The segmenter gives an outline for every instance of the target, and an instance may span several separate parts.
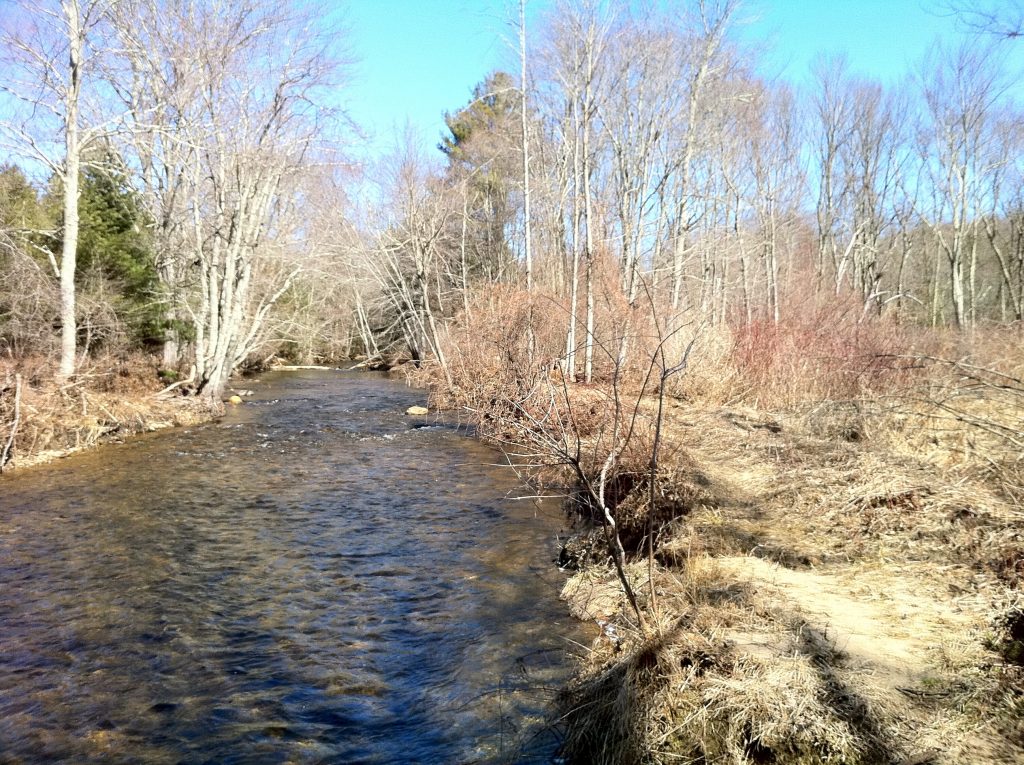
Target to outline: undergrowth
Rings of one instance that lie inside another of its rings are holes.
[[[527,478],[565,496],[581,532],[563,550],[562,563],[577,569],[564,594],[574,615],[598,621],[604,631],[561,699],[558,715],[568,724],[563,755],[569,763],[788,763],[995,762],[1024,753],[1015,714],[1020,711],[1019,673],[998,647],[1017,643],[984,638],[985,625],[1008,619],[1007,593],[1018,593],[1024,571],[1024,447],[1024,358],[1019,327],[983,328],[967,334],[913,327],[865,314],[841,298],[770,321],[716,327],[685,311],[669,320],[609,297],[599,301],[592,381],[582,380],[582,344],[577,350],[576,377],[566,374],[565,307],[550,297],[496,288],[474,302],[444,338],[452,384],[440,385],[429,366],[412,372],[415,382],[434,383],[434,404],[474,420],[482,434],[505,447]],[[867,628],[922,656],[899,688],[867,658],[846,655],[806,604],[816,593],[753,586],[730,570],[761,576],[751,557],[816,582],[849,582],[860,594],[850,606],[883,602]],[[898,609],[921,597],[918,633],[903,636]],[[623,566],[615,574],[615,544],[623,548]],[[951,592],[960,611],[943,610]],[[676,363],[681,374],[664,375]]]
[[[0,359],[0,449],[9,445],[6,468],[28,466],[68,452],[90,447],[101,442],[167,426],[197,422],[210,416],[210,410],[202,402],[171,393],[159,395],[166,383],[155,360],[143,354],[94,358],[71,379],[60,383],[54,380],[54,362],[45,358]]]

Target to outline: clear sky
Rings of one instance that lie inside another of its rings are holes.
[[[351,51],[358,60],[349,98],[350,116],[370,134],[371,154],[387,149],[408,121],[430,146],[437,143],[444,129],[443,112],[456,110],[468,101],[474,85],[493,69],[514,65],[515,59],[508,42],[517,31],[509,25],[510,4],[504,0],[349,0],[345,17],[351,39]]]
[[[350,114],[371,136],[370,155],[389,147],[407,120],[431,146],[443,132],[442,112],[455,110],[468,101],[472,87],[494,68],[518,66],[510,41],[517,32],[510,22],[518,11],[518,0],[348,0],[346,16],[350,30],[352,51],[360,61],[349,95]],[[954,20],[945,14],[946,0],[748,0],[740,15],[739,37],[753,43],[764,55],[762,73],[798,83],[806,77],[814,55],[846,53],[853,72],[897,82],[917,64],[930,46],[941,37],[951,42],[960,35]],[[549,5],[552,0],[528,0],[528,23]]]
[[[915,69],[929,49],[938,42],[954,43],[964,36],[964,29],[949,10],[949,0],[751,0],[742,16],[749,22],[738,29],[741,39],[758,42],[764,57],[762,72],[766,74],[776,73],[797,84],[809,74],[811,61],[818,55],[845,54],[854,73],[879,79],[886,83],[898,81]]]

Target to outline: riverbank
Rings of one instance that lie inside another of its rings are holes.
[[[105,443],[115,443],[137,434],[208,421],[220,413],[204,400],[184,394],[161,369],[155,358],[142,355],[97,360],[65,384],[55,383],[53,361],[45,359],[0,359],[0,473],[41,465]],[[286,364],[272,358],[266,368],[281,371],[356,369],[380,370],[402,379],[400,361],[382,361],[376,365],[355,362],[340,366]],[[225,395],[226,404],[236,392],[246,395],[246,390],[229,388]]]
[[[612,569],[600,562],[582,566],[562,593],[574,614],[606,625],[560,705],[570,729],[565,752],[573,762],[864,763],[1008,763],[1024,761],[1022,682],[1024,538],[1020,503],[988,466],[916,445],[865,443],[829,436],[798,415],[780,416],[740,407],[705,408],[676,402],[665,419],[666,442],[674,447],[664,463],[659,491],[685,498],[657,538],[652,578],[641,553],[628,570],[651,628],[646,637],[639,629]]]
[[[63,385],[55,383],[52,370],[47,362],[34,360],[0,361],[0,452],[3,472],[39,465],[100,444],[119,441],[134,434],[206,421],[216,414],[205,402],[166,389],[169,383],[161,378],[155,361],[146,357],[136,356],[94,364]]]
[[[1024,387],[1015,336],[993,334],[965,350],[957,337],[926,335],[848,348],[834,341],[829,327],[788,340],[778,332],[752,346],[706,332],[697,336],[687,371],[669,380],[654,355],[614,367],[586,385],[567,380],[556,366],[531,366],[523,343],[497,324],[465,329],[447,350],[455,385],[435,384],[435,404],[474,418],[484,435],[503,446],[548,491],[565,494],[579,532],[564,547],[561,563],[577,569],[562,594],[572,613],[603,628],[559,702],[557,716],[568,727],[562,754],[569,763],[844,763],[987,764],[1024,762],[1024,459]],[[625,553],[620,571],[613,564],[618,543]],[[686,339],[668,357],[682,357]]]

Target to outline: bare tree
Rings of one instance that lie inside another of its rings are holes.
[[[884,91],[878,83],[858,82],[853,87],[850,96],[852,107],[852,136],[847,146],[845,164],[851,193],[853,242],[852,263],[855,285],[859,290],[866,310],[873,305],[880,312],[885,300],[884,291],[881,286],[882,278],[884,239],[894,215],[892,204],[908,148],[901,126],[905,123],[905,103],[898,91]]]
[[[75,371],[77,342],[75,277],[79,227],[79,177],[84,153],[110,130],[109,115],[104,116],[93,78],[104,50],[100,34],[118,0],[61,0],[59,6],[50,2],[25,0],[9,15],[0,42],[5,49],[6,79],[0,82],[0,88],[22,106],[15,118],[0,122],[0,134],[51,172],[61,185],[62,201],[61,245],[59,253],[47,253],[60,279],[61,350],[58,376],[66,379]]]
[[[768,315],[777,324],[781,315],[781,292],[780,279],[784,229],[792,220],[805,187],[799,155],[800,144],[792,91],[781,87],[771,89],[762,84],[753,94],[750,109],[745,109],[746,127],[746,164],[750,178],[748,189],[753,194],[748,202],[756,220],[759,239],[757,247],[763,274]]]
[[[596,219],[593,186],[597,163],[595,147],[595,124],[597,119],[602,73],[600,63],[610,43],[616,17],[605,12],[597,2],[588,2],[578,6],[563,5],[558,8],[550,26],[554,35],[553,76],[562,92],[572,118],[574,208],[572,229],[574,233],[573,256],[577,264],[572,270],[577,273],[579,260],[584,264],[585,321],[583,377],[587,383],[593,379],[595,328]],[[574,291],[567,346],[570,368],[576,368],[576,299]],[[572,290],[576,289],[574,277]]]
[[[189,170],[200,148],[185,126],[201,121],[201,91],[204,78],[199,60],[193,57],[193,30],[183,17],[183,7],[158,0],[122,0],[113,23],[121,54],[106,73],[125,110],[125,126],[119,134],[122,151],[137,167],[136,181],[151,224],[157,270],[163,289],[165,332],[162,363],[171,370],[179,364],[181,351],[180,329],[188,317],[184,310],[192,263],[188,239],[191,226],[188,205]]]
[[[946,14],[955,16],[961,25],[969,31],[1011,40],[1024,37],[1024,2],[1020,0],[950,0],[946,5]]]
[[[670,127],[678,118],[677,78],[673,76],[675,51],[672,37],[657,32],[657,21],[632,18],[616,35],[605,57],[604,65],[608,74],[603,83],[604,89],[598,102],[601,132],[610,149],[611,192],[617,220],[616,238],[620,252],[623,290],[631,306],[639,296],[642,277],[641,270],[645,247],[651,242],[648,229],[657,217],[658,192],[665,185],[674,163],[658,162],[667,155],[661,146],[670,133]]]
[[[519,13],[520,90],[521,143],[522,149],[524,240],[523,246],[525,267],[526,287],[530,293],[533,289],[533,265],[531,227],[532,227],[531,212],[529,135],[528,102],[527,36],[525,12],[527,0],[520,0]]]
[[[818,250],[817,274],[820,279],[828,268],[833,278],[835,291],[840,293],[847,279],[860,291],[866,309],[872,305],[880,311],[885,299],[881,287],[885,236],[894,216],[894,203],[897,187],[909,149],[902,126],[906,120],[906,102],[899,90],[885,90],[879,83],[852,78],[841,60],[817,65],[812,128],[814,136],[819,179],[817,208]]]
[[[698,154],[698,142],[707,139],[707,124],[701,117],[714,111],[707,108],[706,103],[710,84],[727,64],[723,59],[724,42],[731,22],[740,4],[737,0],[710,3],[700,2],[697,9],[698,23],[694,31],[683,37],[679,45],[692,51],[692,58],[687,62],[688,72],[685,91],[687,101],[685,122],[675,195],[674,223],[672,227],[673,255],[671,270],[671,307],[676,312],[680,308],[688,232],[697,219],[692,203],[692,185],[695,160]]]
[[[433,177],[416,138],[408,128],[401,144],[384,163],[382,189],[385,206],[377,223],[377,236],[364,260],[364,266],[377,282],[390,306],[390,312],[414,361],[419,364],[430,354],[436,360],[447,382],[452,384],[442,341],[443,329],[442,324],[450,283],[445,276],[451,271],[444,263],[446,255],[445,238],[450,229],[449,222],[454,218],[453,199],[442,192],[440,179]]]
[[[991,212],[983,216],[981,222],[985,237],[997,264],[1000,279],[998,303],[999,319],[1005,322],[1010,316],[1017,321],[1024,320],[1024,168],[1021,163],[1021,150],[1024,146],[1024,134],[1018,114],[1008,114],[997,120],[991,152],[993,159],[986,180],[986,198],[991,201]]]
[[[844,237],[840,228],[845,222],[843,212],[847,190],[844,185],[844,174],[841,165],[843,147],[852,140],[852,128],[851,105],[846,96],[846,62],[842,59],[827,61],[819,59],[813,66],[815,89],[812,99],[813,126],[812,131],[814,148],[819,177],[816,211],[818,231],[817,275],[820,281],[829,265],[837,292],[842,288],[845,258],[840,256],[840,242]]]
[[[119,31],[128,71],[119,90],[132,118],[128,141],[137,159],[161,247],[160,272],[170,299],[168,317],[189,316],[195,332],[193,379],[197,391],[218,400],[229,375],[260,344],[268,314],[287,291],[301,266],[282,257],[286,239],[303,228],[296,202],[311,162],[316,160],[318,134],[330,118],[324,97],[336,74],[338,62],[327,55],[330,31],[313,22],[314,7],[297,10],[267,2],[240,7],[222,0],[133,0],[131,12],[120,16]],[[171,341],[164,357],[171,362],[177,350]]]
[[[998,57],[993,49],[986,49],[972,42],[952,51],[942,50],[928,61],[922,85],[926,115],[919,146],[930,199],[929,209],[920,212],[936,240],[938,257],[945,257],[954,324],[961,328],[972,326],[975,318],[975,277],[980,224],[987,204],[983,183],[991,158],[987,151],[990,146],[995,104],[1005,89],[997,64]],[[938,300],[933,300],[933,322],[937,321]]]

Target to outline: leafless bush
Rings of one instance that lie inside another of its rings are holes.
[[[58,347],[57,331],[59,312],[59,295],[57,281],[44,267],[21,248],[8,241],[8,246],[0,246],[0,350],[14,356],[54,352]]]

